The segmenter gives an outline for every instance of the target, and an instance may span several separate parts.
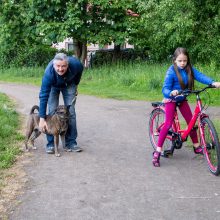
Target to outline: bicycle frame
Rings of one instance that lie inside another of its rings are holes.
[[[201,100],[197,94],[197,104],[194,110],[193,115],[191,119],[189,124],[187,126],[185,130],[181,130],[180,127],[179,119],[177,124],[176,122],[174,126],[177,126],[177,132],[181,134],[181,137],[182,141],[185,141],[187,138],[189,134],[194,127],[196,123],[196,121],[198,121],[198,125],[200,128],[199,124],[200,126],[200,117],[205,117],[203,116],[209,117],[203,113],[202,112],[202,104]],[[178,116],[176,112],[176,116],[178,120]]]
[[[198,121],[198,127],[200,127],[200,119],[204,117],[208,117],[208,115],[204,114],[202,111],[202,102],[199,96],[199,94],[197,94],[197,103],[193,113],[191,114],[193,115],[190,121],[190,122],[185,129],[181,129],[181,128],[179,120],[177,110],[177,106],[175,111],[174,120],[172,126],[173,133],[177,135],[179,134],[182,142],[186,141],[192,129],[194,129],[194,127],[197,121]],[[167,138],[171,140],[173,140],[173,136],[168,135]],[[159,108],[163,108],[163,109],[165,108],[160,106]],[[204,131],[199,131],[202,132]]]

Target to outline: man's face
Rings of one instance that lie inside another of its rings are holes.
[[[61,76],[65,74],[67,71],[68,67],[68,63],[66,61],[62,60],[57,60],[56,62],[55,60],[54,66],[53,64],[55,71],[59,74],[57,75],[61,75]]]

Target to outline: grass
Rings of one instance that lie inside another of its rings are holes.
[[[146,63],[131,63],[123,64],[121,63],[110,66],[105,66],[89,69],[85,69],[79,87],[79,92],[82,94],[94,95],[99,97],[108,98],[112,98],[122,100],[134,100],[157,101],[163,100],[161,91],[166,71],[170,64],[151,64],[144,62]],[[4,70],[0,70],[1,81],[3,81],[30,84],[40,86],[44,68],[40,67],[34,68],[19,68],[21,69],[13,68]],[[219,71],[210,66],[206,66],[198,65],[197,68],[211,77],[219,81],[220,81],[220,76],[216,74]],[[208,90],[211,94],[211,105],[220,106],[220,90]],[[202,87],[198,82],[196,85]]]
[[[7,82],[24,83],[22,84],[40,85],[42,76],[43,74],[43,69],[42,67],[30,68],[24,67],[26,68],[19,68],[21,69],[16,68],[4,69],[0,69],[1,82],[2,81]]]
[[[10,101],[6,95],[0,93],[0,122],[1,120],[0,127],[0,170],[11,166],[15,160],[16,156],[20,153],[20,149],[17,145],[17,143],[23,139],[23,137],[18,131],[20,127],[19,115],[18,114],[14,109],[14,105],[12,101]]]
[[[109,67],[110,66],[103,66],[99,68],[86,70],[84,74],[79,88],[81,93],[99,96],[102,97],[121,99],[130,100],[148,100],[161,99],[161,92],[157,91],[161,89],[162,83],[161,79],[160,81],[161,69],[165,69],[165,65],[148,65],[148,66],[140,64],[120,64]]]

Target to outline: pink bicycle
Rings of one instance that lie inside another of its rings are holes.
[[[187,139],[191,130],[194,129],[198,130],[198,135],[200,143],[200,146],[202,146],[204,156],[207,162],[208,167],[211,173],[217,176],[220,172],[220,145],[218,135],[214,126],[208,115],[204,113],[204,107],[202,101],[199,94],[210,88],[215,88],[212,86],[207,86],[202,89],[193,91],[189,90],[184,90],[179,93],[186,97],[192,94],[196,95],[196,106],[193,113],[193,116],[189,124],[185,129],[181,129],[180,121],[179,121],[177,109],[176,109],[172,126],[167,135],[164,143],[163,148],[162,156],[169,157],[169,155],[173,155],[175,149],[181,149],[182,145]],[[161,102],[153,102],[152,105],[154,108],[150,114],[149,125],[149,135],[151,143],[155,151],[157,145],[158,139],[161,128],[163,127],[165,114],[164,108],[164,104]]]

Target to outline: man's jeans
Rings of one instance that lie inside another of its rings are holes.
[[[48,104],[48,114],[50,115],[54,113],[56,108],[59,104],[59,96],[61,91],[63,97],[64,103],[65,106],[72,105],[69,109],[70,113],[68,128],[65,138],[65,144],[67,148],[71,148],[75,145],[77,145],[76,139],[77,137],[76,115],[75,111],[76,93],[76,86],[77,85],[73,84],[72,85],[68,85],[68,87],[62,88],[58,88],[52,87],[51,90],[49,97]],[[54,137],[51,135],[47,135],[47,139],[48,143],[47,144],[47,148],[49,147],[53,147],[54,145]]]

